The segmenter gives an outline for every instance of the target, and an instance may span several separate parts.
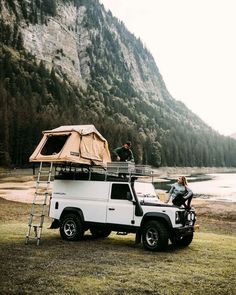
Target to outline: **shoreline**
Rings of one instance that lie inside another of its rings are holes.
[[[200,174],[224,173],[236,173],[236,167],[188,167],[179,167],[175,166],[175,167],[164,166],[158,168],[154,167],[150,167],[153,171],[153,176],[163,178],[168,177],[172,177],[178,175],[184,174],[182,175]],[[38,168],[35,167],[35,175],[33,175],[33,168],[16,168],[12,169],[8,168],[4,168],[0,167],[0,179],[7,177],[28,176],[34,176],[37,174]]]
[[[220,225],[226,228],[228,227],[232,229],[231,231],[234,235],[236,232],[236,202],[231,202],[227,200],[221,199],[220,200],[220,196],[214,195],[200,194],[192,200],[192,205],[196,210],[198,218],[197,223],[204,227],[207,223],[211,223],[215,226]],[[14,201],[24,203],[32,203],[33,198],[34,196],[36,180],[36,176],[18,173],[16,176],[2,177],[0,179],[0,198],[10,201]],[[176,171],[180,172],[179,168],[169,168],[159,171],[158,178],[164,174],[177,173]],[[165,202],[167,199],[167,192],[160,190],[156,190],[161,200]],[[191,171],[196,171],[195,168],[191,168]],[[213,168],[209,169],[212,173]],[[229,173],[229,170],[223,170]],[[222,170],[219,172],[223,172]]]
[[[36,183],[37,175],[24,175],[17,174],[16,176],[0,177],[0,197],[4,198],[8,200],[16,201],[26,203],[31,203],[34,195]],[[228,203],[236,204],[236,200],[224,198],[224,196],[215,194],[195,193],[193,200],[197,199],[202,201]],[[166,190],[156,189],[156,191],[162,201],[164,201],[168,198]],[[158,178],[154,177],[153,180],[154,182],[163,181],[162,177],[159,173]],[[144,177],[148,182],[152,179],[149,177]]]
[[[232,167],[161,167],[159,168],[155,168],[153,169],[154,173],[153,175],[154,179],[157,178],[171,178],[181,176],[179,175],[188,176],[194,174],[205,174],[224,173],[236,173],[236,168]]]

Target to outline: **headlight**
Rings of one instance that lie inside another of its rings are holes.
[[[195,222],[196,218],[195,212],[188,212],[188,214],[186,216],[186,221],[185,225],[193,226]]]
[[[182,223],[181,222],[181,213],[183,212],[179,211],[176,211],[175,214],[175,220],[176,224]]]
[[[190,221],[194,221],[195,219],[195,213],[193,212],[189,212],[187,216],[187,220]]]

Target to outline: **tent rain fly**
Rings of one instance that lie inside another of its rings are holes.
[[[62,126],[55,129],[49,130],[43,132],[43,136],[40,142],[33,153],[30,158],[30,162],[66,162],[80,164],[95,165],[106,166],[107,162],[111,162],[110,154],[107,141],[96,129],[93,125],[71,125],[67,126]]]

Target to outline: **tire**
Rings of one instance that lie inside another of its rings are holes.
[[[167,249],[169,236],[167,228],[164,224],[158,221],[148,221],[144,226],[142,234],[142,239],[144,247],[148,250],[153,251],[164,251]]]
[[[78,216],[74,214],[68,214],[63,217],[63,218],[60,225],[60,232],[62,239],[70,241],[82,240],[84,235],[84,230],[82,226],[82,224]]]
[[[193,239],[193,233],[190,234],[185,236],[181,236],[178,238],[171,238],[171,241],[174,246],[181,247],[186,247],[190,245]]]
[[[111,230],[107,229],[106,229],[90,228],[90,231],[93,237],[96,238],[105,238],[109,236],[111,232]]]

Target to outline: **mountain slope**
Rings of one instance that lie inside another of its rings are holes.
[[[236,139],[236,132],[232,134],[231,133],[230,137]]]
[[[143,45],[141,41],[137,39],[109,12],[107,13],[97,0],[43,0],[21,1],[3,0],[0,7],[1,47],[0,64],[2,69],[0,79],[0,103],[5,106],[1,110],[0,122],[3,129],[0,133],[0,163],[19,165],[27,163],[28,157],[40,137],[40,131],[64,124],[94,124],[108,140],[112,149],[127,139],[132,141],[136,162],[155,165],[203,166],[236,166],[236,145],[232,139],[223,137],[214,131],[180,102],[172,98],[168,91],[151,54]]]

